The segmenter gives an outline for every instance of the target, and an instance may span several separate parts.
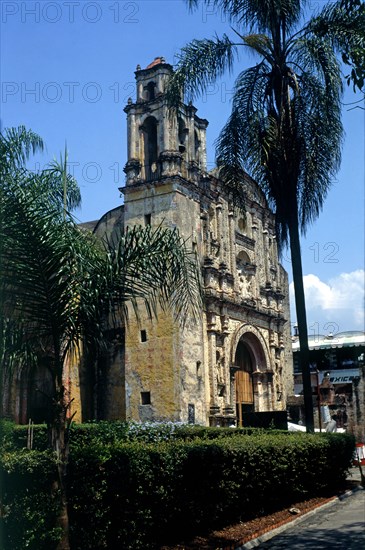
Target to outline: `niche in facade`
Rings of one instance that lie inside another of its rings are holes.
[[[247,224],[246,220],[242,217],[238,219],[238,224],[237,222],[238,230],[239,232],[245,234],[247,230]]]
[[[247,252],[241,250],[237,256],[236,261],[237,269],[241,272],[243,273],[247,264],[251,264],[251,262]]]

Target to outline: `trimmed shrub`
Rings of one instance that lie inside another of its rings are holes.
[[[228,429],[225,437],[223,429],[211,430],[198,428],[199,439],[190,427],[173,428],[166,438],[166,428],[159,432],[155,426],[142,437],[155,442],[143,442],[139,432],[128,436],[126,425],[109,423],[100,426],[75,427],[73,432],[67,483],[68,492],[71,546],[73,550],[96,550],[120,548],[133,550],[158,548],[161,544],[188,537],[198,532],[240,520],[244,521],[256,516],[287,506],[299,500],[323,494],[344,480],[352,459],[355,443],[354,438],[347,434],[312,434],[252,431],[250,437],[238,430]],[[23,450],[2,454],[4,489],[3,509],[6,543],[3,550],[30,548],[51,550],[56,547],[58,532],[54,527],[57,510],[56,500],[52,495],[51,486],[55,473],[55,465],[49,453]]]
[[[56,474],[56,464],[51,454],[47,452],[43,452],[23,450],[14,452],[4,453],[0,458],[1,508],[1,529],[2,535],[1,546],[2,550],[20,550],[24,549],[43,550],[48,550],[56,547],[60,534],[59,530],[55,526],[58,508],[57,494],[52,494],[52,484]]]
[[[353,453],[354,441],[351,436],[340,434],[319,435],[291,434],[290,436],[268,435],[253,437],[236,436],[211,440],[174,441],[149,444],[134,442],[117,445],[78,449],[71,455],[70,472],[70,501],[72,532],[72,548],[79,549],[123,548],[128,549],[154,548],[163,542],[192,535],[197,532],[238,520],[245,520],[291,504],[298,500],[322,494],[345,478]]]
[[[72,423],[69,434],[71,448],[75,449],[87,445],[98,445],[103,444],[107,445],[130,441],[142,441],[148,443],[156,443],[160,441],[206,439],[210,440],[243,435],[259,435],[269,432],[261,428],[215,428],[171,422],[148,422],[144,423],[113,421],[101,421],[82,424]],[[0,434],[3,432],[0,442],[0,447],[6,450],[27,448],[28,425],[16,425],[7,421],[0,421]],[[42,451],[47,449],[48,443],[47,425],[34,425],[32,429],[33,435],[33,449]],[[271,434],[288,433],[280,430],[269,430]]]
[[[27,448],[28,436],[28,425],[17,425],[12,422],[5,420],[0,420],[0,449],[4,451],[11,451],[11,450]],[[32,448],[39,451],[43,451],[47,449],[48,445],[48,441],[47,426],[43,424],[41,425],[32,425]]]

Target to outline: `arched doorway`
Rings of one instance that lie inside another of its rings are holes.
[[[248,345],[244,342],[240,341],[237,347],[235,357],[235,368],[237,369],[235,373],[235,393],[236,407],[237,425],[242,427],[242,420],[245,412],[254,412],[254,396],[253,379],[252,375],[254,368],[254,358]]]

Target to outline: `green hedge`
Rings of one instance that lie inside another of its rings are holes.
[[[319,495],[338,485],[345,477],[352,458],[355,443],[353,437],[347,434],[260,434],[250,437],[235,434],[231,429],[229,437],[160,441],[154,444],[141,441],[101,444],[94,440],[92,444],[76,446],[72,449],[68,471],[68,485],[72,550],[131,549],[157,548],[161,543],[188,536],[203,530],[259,515],[293,503],[301,499]],[[58,532],[52,527],[57,509],[48,492],[55,467],[48,453],[33,451],[18,451],[3,454],[4,506],[6,510],[4,550],[19,550],[25,548],[52,549]],[[10,533],[17,525],[16,536]],[[24,521],[19,525],[19,517],[24,517]],[[38,536],[38,547],[33,544]]]
[[[59,539],[59,530],[54,526],[58,508],[57,494],[52,494],[51,487],[56,474],[56,464],[51,453],[35,451],[22,450],[14,452],[3,453],[0,462],[1,509],[0,538],[0,548],[4,550],[30,549],[35,550],[49,550],[56,547],[56,543]]]
[[[28,434],[28,425],[18,425],[6,420],[0,420],[0,450],[4,451],[8,451],[27,448]],[[42,451],[46,450],[48,446],[47,425],[33,425],[33,444],[32,448],[35,450]]]
[[[84,447],[85,445],[104,444],[113,444],[130,441],[143,441],[147,443],[155,443],[159,441],[206,439],[218,439],[240,435],[259,435],[268,432],[262,428],[215,428],[169,422],[161,422],[139,423],[115,421],[102,421],[90,423],[80,424],[73,423],[70,430],[70,443],[72,448]],[[0,421],[0,447],[7,450],[27,448],[28,425],[15,425],[8,421]],[[42,451],[47,449],[48,443],[47,429],[46,425],[33,425],[33,449]],[[285,433],[274,429],[269,433]]]
[[[254,437],[230,437],[225,439],[151,444],[132,443],[100,448],[85,448],[73,453],[70,465],[70,487],[72,549],[122,548],[126,549],[153,548],[161,543],[234,521],[245,520],[306,498],[324,493],[345,479],[354,449],[354,441],[351,436],[339,434],[321,435],[293,434],[289,436],[265,435]]]

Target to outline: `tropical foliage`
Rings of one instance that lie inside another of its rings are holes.
[[[221,38],[194,40],[182,49],[168,89],[170,104],[176,108],[179,104],[182,88],[190,100],[206,90],[208,86],[227,71],[231,72],[238,67],[232,102],[232,112],[217,141],[216,155],[221,177],[235,204],[244,209],[244,176],[245,170],[256,180],[265,194],[276,215],[276,227],[279,246],[290,245],[292,261],[303,376],[307,429],[313,431],[313,412],[309,366],[307,331],[299,235],[319,215],[332,181],[340,165],[343,131],[341,120],[342,75],[338,54],[342,53],[353,63],[359,51],[364,52],[365,38],[365,12],[361,2],[343,0],[325,5],[322,11],[305,21],[307,1],[299,0],[202,0],[202,3],[221,11],[231,24],[232,36],[225,35]],[[254,66],[239,70],[240,52],[253,54],[257,61]],[[199,0],[186,0],[192,9],[199,7]],[[361,85],[360,77],[355,84]]]
[[[100,242],[89,233],[80,229],[69,211],[80,203],[80,195],[76,182],[67,173],[67,152],[60,163],[54,162],[45,170],[35,174],[28,171],[25,164],[30,153],[42,149],[44,143],[36,134],[22,127],[5,131],[0,143],[1,167],[1,206],[0,231],[1,253],[0,276],[1,306],[1,379],[25,368],[30,372],[41,364],[51,378],[52,388],[46,396],[49,406],[50,442],[58,457],[59,487],[62,502],[60,522],[64,535],[60,548],[67,548],[67,507],[63,481],[68,453],[66,417],[71,402],[64,381],[65,368],[73,354],[90,350],[97,354],[107,346],[106,333],[114,322],[122,325],[127,322],[128,303],[137,314],[140,307],[145,307],[151,316],[157,315],[158,308],[170,307],[176,318],[183,323],[189,312],[198,316],[201,296],[199,274],[195,256],[188,250],[176,230],[135,227],[128,229],[116,243]]]

